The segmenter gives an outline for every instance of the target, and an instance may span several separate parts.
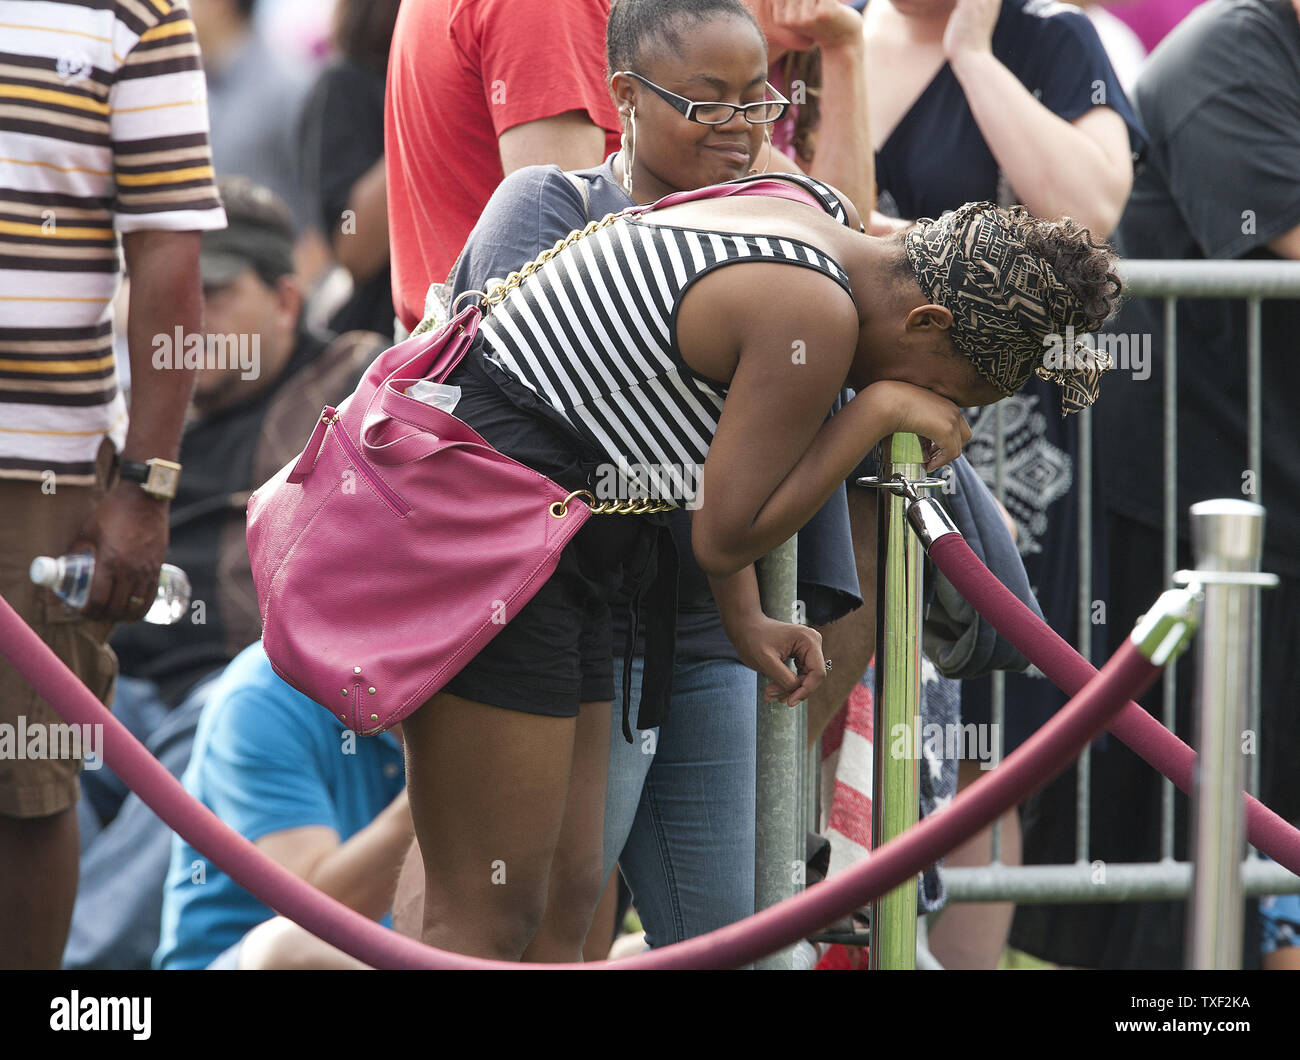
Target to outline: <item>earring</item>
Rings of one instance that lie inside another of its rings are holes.
[[[628,116],[631,134],[630,139],[627,127],[623,131],[620,148],[620,154],[622,162],[622,185],[629,198],[633,198],[632,187],[632,170],[635,147],[635,108],[633,105]]]
[[[760,173],[766,173],[770,166],[772,147],[772,136],[771,127],[770,125],[765,128],[763,142],[767,149],[766,162],[761,172],[756,168],[751,168],[748,175],[756,175]]]

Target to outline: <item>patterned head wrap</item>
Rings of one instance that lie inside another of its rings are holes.
[[[969,203],[936,219],[923,218],[905,233],[905,252],[921,290],[933,303],[947,308],[954,318],[949,333],[955,349],[971,360],[981,376],[1008,396],[1025,386],[1032,374],[1057,383],[1062,389],[1063,415],[1089,407],[1098,397],[1102,372],[1111,365],[1107,355],[1072,337],[1089,329],[1086,311],[1071,288],[1061,280],[1050,263],[1029,249],[1023,235],[1033,219],[1023,207],[1004,209],[987,202]]]

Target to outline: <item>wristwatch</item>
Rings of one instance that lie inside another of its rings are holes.
[[[120,474],[123,479],[139,483],[144,492],[158,499],[173,499],[176,495],[182,464],[159,458],[154,458],[144,462],[121,460],[120,465]]]

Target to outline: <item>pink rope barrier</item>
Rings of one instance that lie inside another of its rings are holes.
[[[988,571],[957,532],[937,538],[929,548],[930,558],[961,595],[1033,664],[1068,695],[1073,695],[1090,682],[1098,671],[1047,625],[1036,617]],[[1186,793],[1191,793],[1197,754],[1134,701],[1126,704],[1111,725],[1109,731]],[[1244,791],[1248,841],[1292,872],[1300,876],[1300,831]]]
[[[203,806],[111,715],[9,606],[0,598],[0,651],[47,702],[69,723],[104,725],[104,761],[162,820],[260,900],[320,938],[375,967],[445,969],[668,969],[737,967],[796,942],[908,880],[1055,776],[1102,730],[1125,702],[1148,688],[1159,672],[1128,642],[1062,710],[994,770],[957,796],[947,807],[872,853],[868,860],[773,907],[714,932],[624,960],[576,965],[523,964],[474,958],[438,950],[391,931],[325,895],[277,864]]]

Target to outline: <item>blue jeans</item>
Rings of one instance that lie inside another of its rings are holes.
[[[622,658],[616,657],[604,838],[605,878],[617,862],[630,888],[650,946],[660,947],[708,932],[752,915],[754,908],[755,749],[757,680],[753,671],[737,662],[717,659],[680,662],[675,667],[669,720],[657,730],[634,730],[635,742],[629,746],[622,736]],[[644,658],[636,657],[633,666],[632,691],[633,721],[643,674]]]
[[[78,804],[81,856],[85,857],[87,851],[93,841],[115,817],[130,793],[126,786],[105,764],[98,769],[81,774],[81,798]],[[147,743],[153,732],[166,721],[171,711],[160,698],[156,683],[124,674],[118,674],[111,710],[114,715],[140,743]]]

